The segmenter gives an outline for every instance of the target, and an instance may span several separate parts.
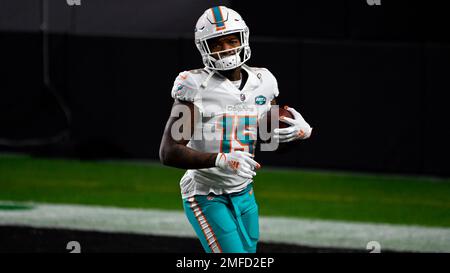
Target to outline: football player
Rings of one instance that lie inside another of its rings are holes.
[[[185,213],[200,240],[205,251],[211,253],[255,253],[259,237],[258,210],[252,183],[257,171],[261,166],[254,158],[254,152],[256,141],[256,128],[262,115],[270,109],[279,93],[276,79],[268,69],[245,66],[251,55],[249,43],[249,29],[240,15],[233,10],[224,6],[217,6],[206,10],[198,20],[195,29],[195,43],[202,57],[205,68],[181,72],[175,80],[171,94],[174,99],[171,115],[167,122],[160,147],[160,159],[163,164],[187,170],[180,182],[181,192]],[[288,123],[290,127],[274,130],[273,139],[280,143],[309,138],[312,129],[309,125],[295,109],[287,108],[293,114],[294,119],[285,118],[284,122]]]

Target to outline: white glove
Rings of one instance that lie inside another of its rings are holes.
[[[285,109],[289,111],[294,115],[294,119],[286,117],[282,117],[282,121],[290,125],[289,127],[285,128],[281,128],[274,129],[274,134],[273,139],[279,141],[279,143],[284,143],[299,139],[306,139],[310,137],[312,130],[310,126],[303,118],[299,112],[292,108],[285,106]]]
[[[215,164],[217,167],[231,173],[234,173],[242,177],[252,179],[256,174],[255,169],[260,169],[260,164],[256,162],[256,161],[252,159],[253,155],[247,152],[239,151],[235,151],[230,153],[218,153]]]

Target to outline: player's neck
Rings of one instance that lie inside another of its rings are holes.
[[[221,71],[220,73],[225,77],[231,81],[237,81],[241,79],[241,67],[240,67],[230,70]]]

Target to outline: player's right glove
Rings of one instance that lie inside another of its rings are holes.
[[[253,155],[247,152],[239,151],[234,151],[230,153],[218,153],[215,164],[217,167],[231,173],[234,173],[242,177],[252,179],[256,174],[255,169],[259,169],[261,165],[252,159]]]

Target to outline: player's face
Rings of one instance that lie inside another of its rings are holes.
[[[236,54],[236,50],[231,50],[229,49],[232,49],[241,46],[241,43],[238,35],[236,34],[232,34],[215,38],[214,38],[208,41],[208,45],[211,52],[218,52],[226,50],[230,51],[219,54],[223,57]],[[218,54],[214,54],[213,57],[217,59],[220,59],[218,58]]]

